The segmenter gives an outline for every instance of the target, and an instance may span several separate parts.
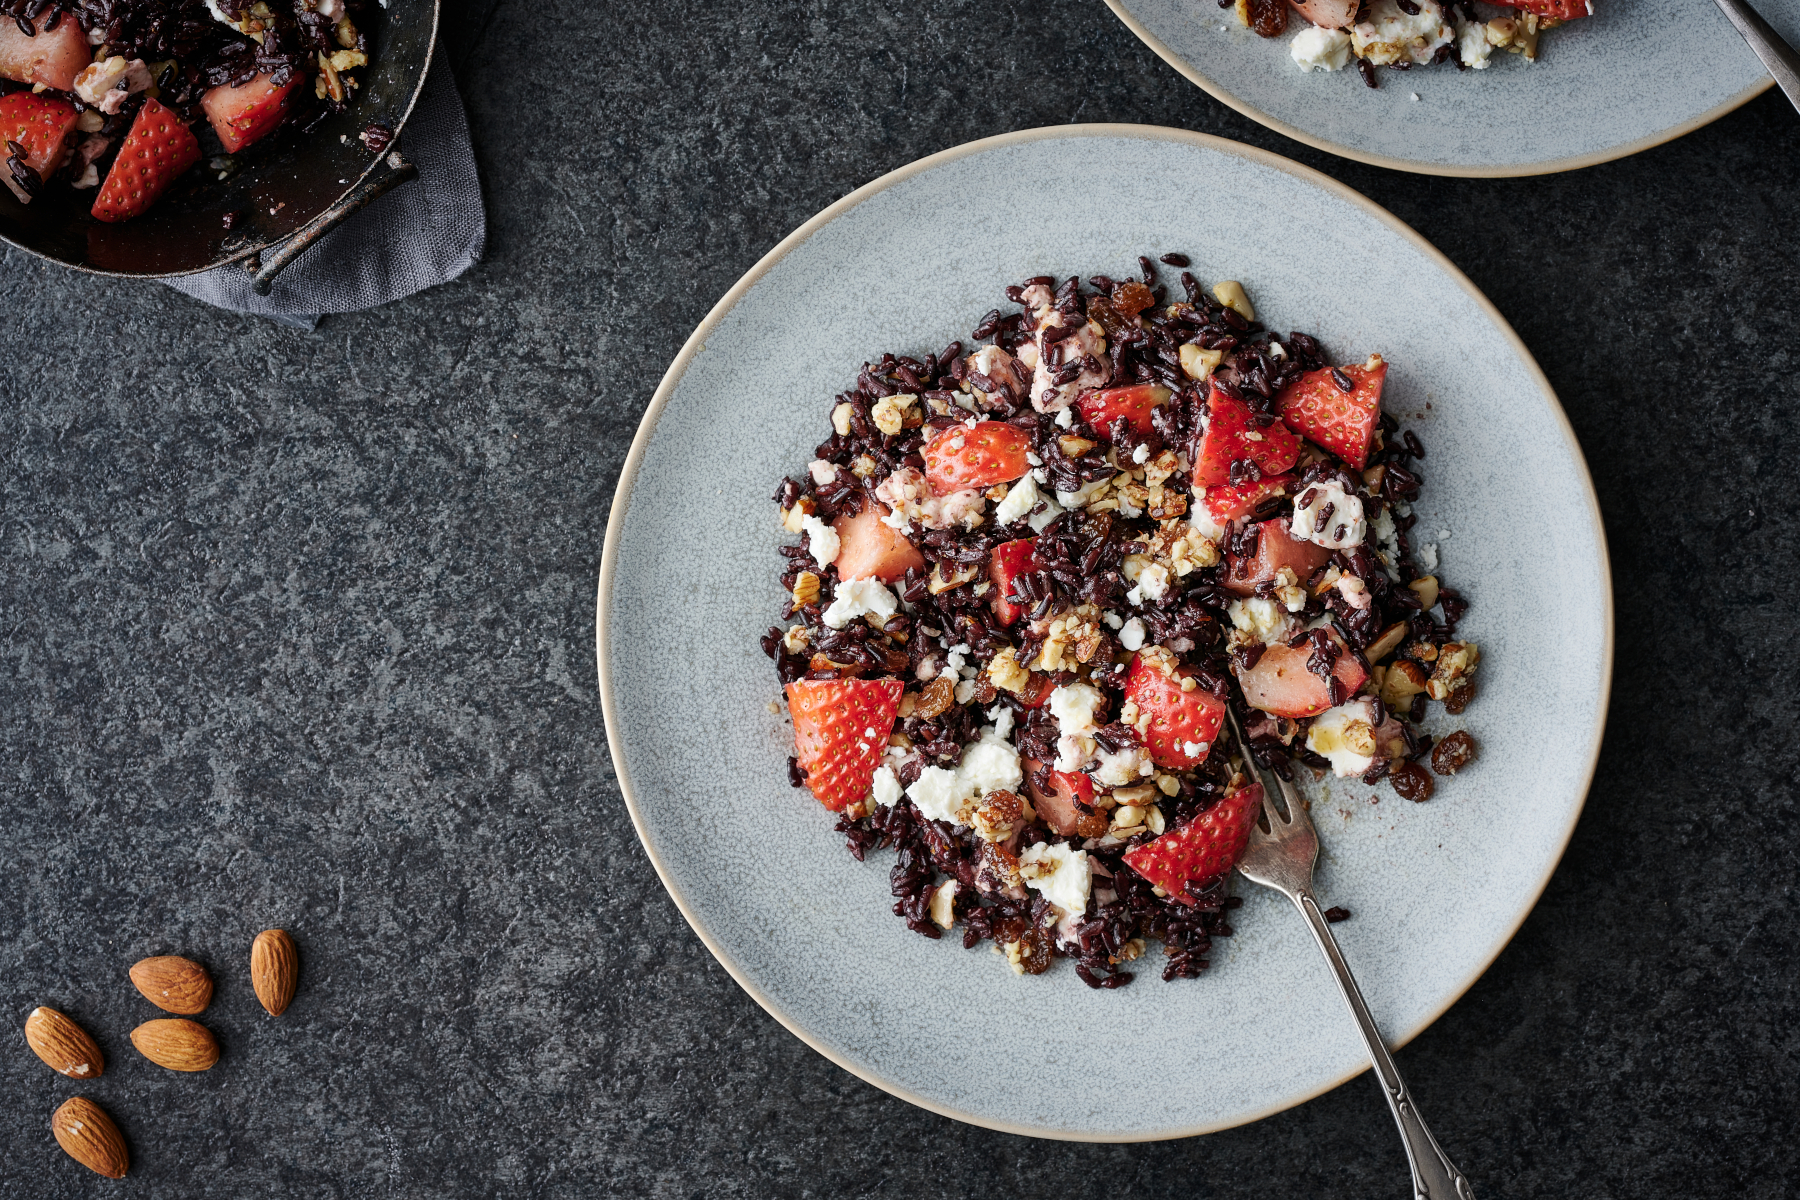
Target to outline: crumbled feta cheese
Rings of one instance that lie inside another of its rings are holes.
[[[918,780],[906,790],[906,794],[927,818],[966,824],[965,811],[967,803],[990,791],[1018,789],[1023,781],[1023,773],[1016,748],[1006,741],[1004,735],[985,736],[966,748],[955,771],[930,765],[922,771]]]
[[[1373,763],[1376,746],[1373,728],[1374,706],[1370,697],[1363,697],[1328,710],[1314,719],[1306,735],[1307,749],[1328,759],[1335,774],[1342,777],[1359,775],[1368,770]]]
[[[815,459],[809,465],[809,472],[815,484],[822,487],[828,485],[836,478],[837,468],[834,464],[822,459]]]
[[[1159,602],[1166,596],[1170,582],[1168,569],[1159,563],[1152,563],[1140,569],[1135,586],[1127,594],[1128,601],[1135,606],[1140,606],[1146,601],[1154,603]]]
[[[1132,455],[1131,460],[1135,465],[1141,465],[1148,461],[1149,455],[1149,443],[1142,443],[1137,446]]]
[[[1020,873],[1027,886],[1037,890],[1062,913],[1082,913],[1086,908],[1092,881],[1092,865],[1087,853],[1064,844],[1055,844],[1044,842],[1027,848],[1020,854]]]
[[[1109,610],[1102,613],[1101,616],[1102,621],[1110,628],[1116,631],[1120,630],[1123,626],[1124,622],[1123,618],[1118,614]]]
[[[1072,408],[1064,408],[1058,411],[1055,421],[1056,425],[1060,428],[1065,429],[1071,428],[1073,423],[1073,412]]]
[[[1365,538],[1367,529],[1362,501],[1358,496],[1348,493],[1337,481],[1326,481],[1306,487],[1298,496],[1289,530],[1295,538],[1309,541],[1329,549],[1341,549],[1359,545]]]
[[[1480,20],[1472,21],[1466,20],[1453,10],[1453,22],[1456,28],[1459,59],[1464,66],[1474,69],[1484,69],[1489,66],[1493,47],[1487,36],[1486,24]]]
[[[1103,697],[1097,689],[1083,681],[1057,687],[1051,692],[1047,709],[1058,721],[1060,733],[1055,769],[1062,771],[1077,771],[1092,752],[1092,735],[1097,728],[1095,712],[1103,703]]]
[[[897,611],[897,598],[877,579],[860,579],[838,583],[833,601],[823,613],[824,623],[830,628],[841,629],[860,616],[874,615],[885,621]]]
[[[926,819],[954,821],[965,796],[960,788],[956,771],[936,766],[927,766],[922,770],[918,779],[906,789],[906,795]]]
[[[1436,543],[1425,543],[1419,547],[1418,557],[1421,564],[1428,570],[1435,570],[1438,565],[1438,549]]]
[[[881,519],[903,533],[915,521],[931,529],[948,529],[961,524],[972,528],[980,523],[985,498],[979,490],[967,489],[940,496],[934,493],[922,472],[909,466],[893,473],[875,488],[875,497],[891,511]]]
[[[1323,70],[1329,72],[1343,69],[1350,58],[1351,36],[1341,29],[1325,29],[1309,25],[1296,35],[1290,44],[1290,57],[1304,71]]]
[[[841,546],[841,540],[837,532],[815,515],[808,514],[802,519],[802,530],[809,538],[809,545],[813,557],[820,569],[829,566],[838,556]]]
[[[1272,599],[1261,597],[1251,597],[1232,601],[1227,605],[1227,614],[1235,628],[1250,634],[1264,644],[1269,644],[1287,635],[1292,623],[1282,606]]]
[[[1041,498],[1032,476],[1028,474],[1012,484],[1004,499],[997,506],[995,513],[995,523],[1002,525],[1011,524],[1028,516]]]
[[[1190,758],[1204,758],[1210,750],[1210,743],[1204,742],[1183,742],[1181,748],[1183,754]]]
[[[1092,773],[1094,781],[1106,787],[1121,787],[1136,783],[1141,779],[1155,774],[1155,766],[1147,751],[1142,746],[1128,746],[1115,753],[1100,748],[1096,756],[1097,764]]]
[[[127,59],[116,55],[86,66],[74,78],[73,89],[84,102],[109,115],[118,113],[130,95],[147,90],[154,83],[143,59]]]
[[[892,808],[903,794],[894,770],[885,764],[876,769],[872,783],[874,799],[879,806]]]
[[[1066,508],[1083,508],[1090,500],[1110,486],[1111,477],[1103,477],[1100,479],[1088,482],[1075,492],[1056,492],[1056,500]]]
[[[1006,705],[1002,704],[988,710],[986,716],[994,723],[991,730],[983,730],[983,736],[1003,740],[1008,738],[1014,726],[1015,718],[1012,709]]]
[[[1356,24],[1351,31],[1353,51],[1377,67],[1404,60],[1423,65],[1430,62],[1437,50],[1454,39],[1456,33],[1444,20],[1443,11],[1437,0],[1418,0],[1414,14],[1405,12],[1396,0],[1372,0],[1367,13],[1368,19]]]
[[[1122,647],[1128,651],[1137,651],[1144,645],[1147,637],[1147,630],[1142,620],[1136,616],[1125,623],[1120,632],[1119,640]]]

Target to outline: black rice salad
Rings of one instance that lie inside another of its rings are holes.
[[[1039,974],[1063,956],[1090,987],[1121,987],[1152,937],[1163,942],[1165,979],[1197,976],[1238,902],[1226,884],[1261,805],[1244,753],[1288,779],[1351,775],[1419,802],[1475,756],[1465,731],[1434,741],[1419,728],[1431,702],[1460,714],[1474,697],[1478,647],[1456,636],[1469,602],[1436,577],[1436,544],[1413,540],[1425,447],[1380,407],[1387,365],[1378,355],[1338,366],[1313,336],[1264,329],[1239,282],[1202,287],[1182,254],[1140,258],[1134,278],[1033,278],[1006,289],[1007,303],[939,353],[882,355],[830,402],[830,433],[806,468],[775,489],[784,527],[802,540],[781,548],[784,621],[762,638],[784,690],[796,737],[789,776],[834,812],[853,856],[891,847],[894,913],[931,939],[960,926],[966,948],[990,940],[1017,972]],[[1233,744],[1228,706],[1249,744]]]
[[[240,155],[281,127],[309,128],[331,113],[345,111],[359,86],[358,72],[369,64],[365,17],[373,9],[368,0],[0,0],[0,135],[5,142],[6,166],[0,178],[20,202],[29,204],[53,193],[67,204],[93,188],[92,213],[99,221],[127,221],[148,209],[179,178],[199,164],[222,180],[239,168]],[[372,126],[371,135],[385,147],[388,131]]]
[[[1239,21],[1265,39],[1283,35],[1295,14],[1300,28],[1289,45],[1290,56],[1301,71],[1339,71],[1353,62],[1366,87],[1379,87],[1377,67],[1399,71],[1452,62],[1460,69],[1486,70],[1498,50],[1536,61],[1541,34],[1567,22],[1592,15],[1591,0],[1494,0],[1478,4],[1473,0],[1219,0],[1220,8],[1234,8]]]

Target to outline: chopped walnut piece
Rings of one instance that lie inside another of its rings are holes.
[[[804,625],[797,624],[790,626],[783,636],[782,643],[789,654],[802,654],[810,643],[810,633]]]
[[[851,418],[855,408],[848,402],[837,404],[832,413],[832,422],[835,432],[842,436],[849,436],[851,429]]]
[[[1447,698],[1457,681],[1473,674],[1479,661],[1479,651],[1474,643],[1452,643],[1446,644],[1439,649],[1436,666],[1426,686],[1427,693],[1432,699],[1443,700]]]
[[[1068,671],[1092,659],[1106,639],[1098,608],[1091,604],[1083,604],[1031,623],[1032,632],[1045,638],[1038,655],[1029,665],[1033,671]]]
[[[997,688],[1017,694],[1023,693],[1030,682],[1030,673],[1018,663],[1015,648],[1007,647],[995,654],[988,664],[987,673]]]
[[[987,794],[971,814],[970,825],[979,837],[990,843],[1004,842],[1011,838],[1023,822],[1023,803],[1019,796],[1010,791],[998,790]]]

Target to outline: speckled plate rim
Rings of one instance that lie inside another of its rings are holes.
[[[838,200],[788,235],[741,277],[690,335],[653,394],[623,465],[608,519],[598,583],[596,614],[596,656],[600,697],[611,759],[634,829],[661,882],[705,947],[749,996],[797,1038],[847,1072],[911,1104],[948,1118],[1010,1134],[1053,1140],[1124,1143],[1191,1137],[1258,1121],[1322,1095],[1368,1070],[1366,1065],[1257,1110],[1222,1122],[1126,1134],[1089,1134],[1066,1130],[1051,1131],[984,1117],[933,1101],[859,1066],[821,1043],[759,988],[702,923],[667,868],[639,810],[626,760],[614,732],[618,727],[608,640],[609,600],[618,558],[618,538],[629,509],[632,489],[661,414],[693,360],[723,319],[773,266],[826,225],[882,191],[942,164],[997,149],[1038,141],[1082,137],[1124,137],[1180,143],[1238,157],[1293,176],[1363,210],[1406,240],[1468,295],[1505,338],[1540,389],[1578,467],[1604,579],[1602,673],[1581,793],[1528,901],[1480,958],[1478,966],[1414,1027],[1393,1036],[1392,1046],[1403,1047],[1447,1011],[1483,974],[1522,926],[1559,864],[1581,814],[1596,768],[1609,705],[1614,651],[1614,606],[1608,549],[1597,499],[1581,448],[1555,394],[1534,357],[1500,312],[1446,256],[1409,226],[1365,196],[1319,172],[1271,152],[1212,135],[1165,127],[1117,123],[1095,123],[1038,128],[980,139],[925,157],[880,177]]]
[[[1428,163],[1371,153],[1312,135],[1243,101],[1198,71],[1124,8],[1122,0],[1104,0],[1113,13],[1142,42],[1184,77],[1230,108],[1272,130],[1314,148],[1355,161],[1404,172],[1462,178],[1515,178],[1571,171],[1628,157],[1674,140],[1703,127],[1736,110],[1773,86],[1773,78],[1765,75],[1759,83],[1722,104],[1687,121],[1643,138],[1589,154],[1539,162],[1498,166],[1468,166]]]

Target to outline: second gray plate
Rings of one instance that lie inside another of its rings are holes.
[[[1448,64],[1401,73],[1382,69],[1380,89],[1365,88],[1355,70],[1305,74],[1289,59],[1288,44],[1302,20],[1292,14],[1289,32],[1275,39],[1258,38],[1212,0],[1106,0],[1115,13],[1169,64],[1221,101],[1278,132],[1320,149],[1375,165],[1422,173],[1467,176],[1521,176],[1574,169],[1636,153],[1705,125],[1753,98],[1773,83],[1754,55],[1711,0],[1593,0],[1598,14],[1544,34],[1538,62],[1498,52],[1487,69],[1460,71]],[[1800,0],[1756,0],[1760,12],[1792,43],[1800,46]]]

